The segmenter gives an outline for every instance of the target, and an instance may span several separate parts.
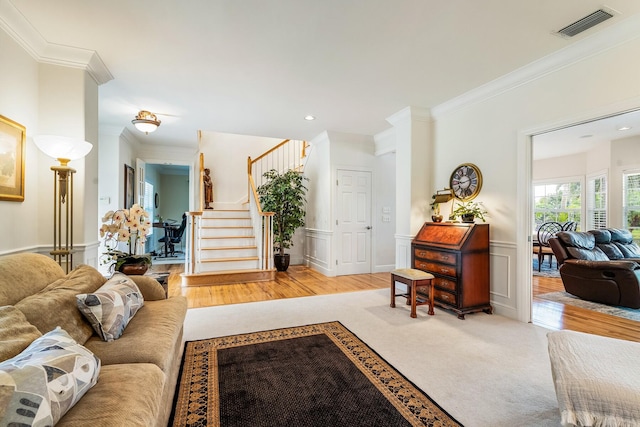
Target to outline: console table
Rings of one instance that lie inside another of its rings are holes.
[[[411,259],[413,268],[434,274],[434,301],[437,306],[454,311],[463,320],[466,313],[481,311],[491,314],[492,310],[490,303],[489,235],[489,224],[459,223],[434,223],[426,222],[412,241],[412,254]]]

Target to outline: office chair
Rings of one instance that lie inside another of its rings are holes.
[[[181,243],[184,232],[186,228],[187,217],[186,214],[183,214],[182,219],[180,226],[176,228],[174,227],[166,226],[166,235],[158,240],[160,243],[167,244],[168,252],[170,253],[165,253],[165,257],[175,257],[175,245]]]

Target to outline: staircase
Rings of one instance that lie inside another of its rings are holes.
[[[302,173],[308,150],[307,142],[286,140],[254,160],[248,159],[248,169],[249,193],[248,200],[241,208],[233,210],[205,210],[198,212],[189,212],[189,234],[190,248],[185,264],[185,272],[182,276],[182,286],[197,286],[274,280],[276,271],[273,267],[273,255],[271,225],[272,213],[263,213],[260,208],[254,178],[262,184],[262,173],[274,168],[281,173],[292,168]],[[204,162],[201,154],[201,169]]]

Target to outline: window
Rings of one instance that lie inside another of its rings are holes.
[[[581,219],[582,203],[581,198],[583,181],[579,178],[569,178],[565,181],[559,181],[534,183],[534,210],[535,226],[536,230],[543,222],[555,221],[562,224],[569,221],[574,221],[578,224],[581,224]]]
[[[629,229],[632,233],[634,241],[640,241],[640,170],[625,172],[623,175],[623,211],[625,228]]]
[[[587,207],[586,214],[587,230],[607,228],[607,180],[606,173],[601,173],[587,178]]]

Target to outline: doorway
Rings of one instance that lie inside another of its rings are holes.
[[[572,181],[580,184],[578,215],[578,231],[610,227],[627,228],[623,207],[623,189],[622,174],[625,169],[640,162],[637,148],[640,144],[640,110],[636,109],[585,121],[580,123],[537,133],[531,137],[531,172],[528,183],[531,196],[529,218],[532,230],[537,218],[545,215],[536,202],[533,190],[535,183],[556,183],[558,188],[552,189],[555,197],[555,203],[549,202],[550,217],[568,210],[576,209],[575,200],[573,206],[560,204],[569,201],[561,199],[568,195],[572,186],[566,185],[566,195],[560,187],[561,183]],[[551,269],[547,269],[548,274],[533,272],[528,276],[531,281],[531,319],[533,323],[546,325],[562,323],[563,310],[536,310],[536,299],[537,295],[564,291],[555,261]],[[549,319],[550,314],[556,315],[556,319]]]
[[[158,163],[144,163],[144,174],[145,188],[153,188],[153,195],[146,195],[145,199],[151,204],[154,213],[152,223],[167,223],[179,226],[184,213],[189,210],[190,202],[189,198],[190,192],[190,167],[185,165],[178,165]],[[147,239],[147,251],[151,253],[162,253],[164,245],[157,240],[164,237],[162,228],[154,227],[153,234]],[[183,239],[179,250],[184,253],[186,246]]]

